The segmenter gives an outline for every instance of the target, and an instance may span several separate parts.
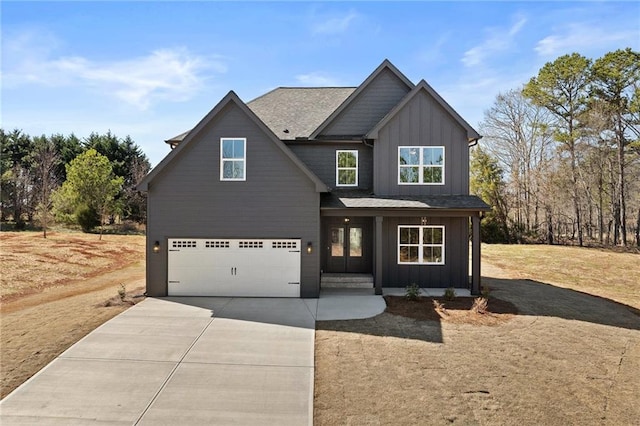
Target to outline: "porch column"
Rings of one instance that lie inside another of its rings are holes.
[[[383,216],[376,216],[375,219],[375,275],[374,279],[375,291],[375,295],[382,295],[382,266],[383,262],[382,247],[382,230]]]
[[[471,293],[475,295],[479,295],[481,291],[481,248],[480,225],[480,216],[479,213],[472,216],[472,284]]]

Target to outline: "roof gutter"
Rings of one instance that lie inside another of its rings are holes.
[[[479,137],[471,139],[468,146],[470,148],[477,145],[480,139],[484,137],[483,136],[479,136]]]

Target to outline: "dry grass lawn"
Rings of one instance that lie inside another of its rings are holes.
[[[144,236],[104,235],[100,242],[97,235],[76,233],[52,233],[44,240],[41,233],[27,232],[1,232],[0,237],[0,362],[1,368],[0,397],[4,397],[12,390],[38,371],[75,342],[106,321],[126,309],[128,304],[105,307],[105,302],[117,295],[120,284],[124,283],[130,295],[142,293],[144,284]]]
[[[434,317],[432,304],[411,305],[420,311],[414,316],[405,305],[401,316],[386,312],[374,318],[362,320],[321,322],[317,323],[314,419],[315,425],[515,425],[638,425],[640,417],[640,312],[637,308],[640,279],[627,279],[640,274],[640,256],[566,247],[486,246],[483,253],[484,265],[485,284],[491,286],[494,299],[489,301],[489,309],[498,305],[495,298],[514,304],[519,312],[492,326],[478,325],[478,321],[452,321],[440,315]],[[594,288],[595,283],[601,283],[603,288]],[[607,259],[604,265],[596,259]],[[589,290],[600,297],[588,295]]]
[[[506,272],[505,278],[522,279],[530,279],[603,297],[640,309],[640,253],[620,252],[596,248],[584,248],[564,246],[532,245],[494,245],[482,244],[482,258],[484,262],[499,269],[493,269],[491,276],[500,277],[500,269]]]

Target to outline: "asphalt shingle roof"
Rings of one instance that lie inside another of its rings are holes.
[[[349,95],[355,91],[356,87],[333,87],[303,88],[279,87],[247,103],[247,105],[276,135],[280,140],[293,140],[297,138],[308,138],[345,100]]]
[[[410,197],[406,196],[376,196],[369,193],[361,192],[335,192],[327,194],[323,194],[321,201],[321,209],[340,209],[349,208],[382,209],[408,208],[421,209],[462,210],[483,211],[491,210],[489,206],[477,196],[469,195],[443,195],[421,196]]]

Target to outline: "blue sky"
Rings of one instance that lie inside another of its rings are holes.
[[[156,165],[170,151],[164,140],[191,128],[231,89],[246,102],[278,86],[357,86],[387,57],[414,83],[424,78],[471,124],[476,127],[498,93],[519,87],[537,73],[541,66],[563,54],[578,52],[592,59],[619,48],[631,47],[640,51],[640,2],[284,2],[25,2],[1,2],[2,60],[1,125],[5,130],[20,129],[31,135],[74,132],[78,137],[109,130],[120,137],[130,135]]]

